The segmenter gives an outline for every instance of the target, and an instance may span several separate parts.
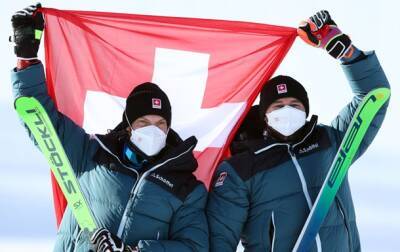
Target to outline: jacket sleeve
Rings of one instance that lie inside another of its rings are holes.
[[[206,210],[210,231],[210,251],[214,252],[223,251],[236,251],[242,230],[247,218],[249,206],[248,188],[242,179],[238,175],[231,165],[227,162],[222,162],[218,168],[216,174],[209,196]]]
[[[54,103],[48,94],[43,66],[41,63],[39,64],[33,65],[21,71],[12,70],[11,77],[13,87],[13,91],[15,99],[22,96],[35,97],[43,106],[47,112],[58,135],[73,168],[76,173],[79,173],[82,165],[82,160],[89,141],[89,135],[86,134],[84,130],[67,117],[58,111]],[[28,131],[29,136],[37,147],[37,143],[27,127],[25,126]]]
[[[138,242],[138,247],[141,252],[159,252],[163,251],[168,252],[173,252],[177,251],[182,252],[192,252],[196,251],[207,252],[209,251],[209,234],[207,221],[204,210],[207,199],[207,191],[203,184],[201,184],[194,189],[193,192],[188,195],[182,205],[174,215],[170,224],[170,240],[142,240]]]
[[[352,64],[346,65],[341,65],[348,80],[354,96],[351,102],[343,108],[337,117],[332,121],[331,125],[334,130],[337,143],[340,144],[343,138],[355,112],[358,106],[367,93],[372,90],[381,87],[391,88],[383,70],[374,52],[367,52],[365,58]],[[388,101],[378,112],[371,124],[365,136],[353,161],[353,162],[364,153],[375,137],[384,119],[388,105]]]

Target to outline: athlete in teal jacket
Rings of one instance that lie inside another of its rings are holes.
[[[231,146],[233,156],[219,165],[212,186],[206,211],[209,223],[211,252],[235,251],[240,239],[247,251],[275,251],[284,252],[292,250],[320,189],[359,102],[371,89],[390,86],[374,52],[363,53],[353,46],[348,36],[340,32],[326,11],[321,11],[312,17],[299,28],[299,35],[310,44],[326,48],[330,55],[341,60],[343,69],[354,94],[352,101],[342,110],[329,126],[317,124],[317,117],[313,116],[310,121],[306,122],[309,109],[307,94],[302,85],[289,76],[278,76],[267,82],[261,93],[259,106],[252,109]],[[348,179],[346,177],[317,236],[312,251],[360,251],[360,244],[355,215]],[[387,103],[378,113],[371,125],[355,159],[365,152],[380,128],[387,108]],[[327,33],[318,33],[327,28]],[[321,39],[316,36],[322,34]]]
[[[197,162],[192,153],[197,141],[194,136],[184,141],[170,128],[171,120],[171,107],[167,96],[156,84],[146,83],[137,86],[129,95],[122,122],[108,135],[88,135],[82,128],[58,111],[48,94],[43,66],[37,59],[37,54],[40,38],[36,37],[33,30],[43,28],[43,20],[40,13],[32,16],[38,6],[32,6],[15,14],[12,18],[14,31],[15,51],[18,57],[18,65],[11,74],[15,97],[26,96],[36,97],[44,107],[52,121],[81,186],[84,195],[100,229],[91,234],[81,231],[69,208],[65,211],[57,236],[55,251],[145,251],[209,251],[208,228],[204,211],[207,195],[206,187],[192,175],[197,167]]]

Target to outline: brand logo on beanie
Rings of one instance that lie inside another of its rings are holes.
[[[287,88],[286,84],[279,84],[275,87],[277,87],[277,93],[280,94],[287,93],[288,91],[287,92]]]
[[[152,98],[152,108],[159,109],[163,108],[162,107],[161,103],[161,99],[156,98]]]

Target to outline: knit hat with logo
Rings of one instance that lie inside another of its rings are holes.
[[[126,103],[126,107],[123,116],[123,122],[131,124],[138,118],[147,115],[158,115],[164,118],[167,122],[168,126],[172,125],[171,124],[171,105],[166,93],[161,90],[155,83],[146,82],[135,87],[131,92],[127,98]],[[129,120],[129,122],[126,121]]]
[[[300,83],[291,77],[282,75],[280,75],[271,79],[264,85],[260,95],[259,112],[262,119],[264,121],[266,111],[270,105],[278,99],[288,97],[292,97],[298,99],[304,106],[307,117],[309,113],[309,102],[306,90],[304,88]]]

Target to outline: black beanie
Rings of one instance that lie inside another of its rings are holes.
[[[292,78],[288,76],[279,75],[271,79],[264,85],[260,95],[259,111],[261,117],[264,121],[266,111],[271,104],[280,98],[291,97],[295,98],[302,102],[305,108],[306,115],[308,116],[309,112],[309,102],[306,90],[304,88],[299,82]]]
[[[134,122],[138,118],[147,115],[158,115],[164,118],[167,122],[168,126],[172,125],[171,124],[171,105],[167,96],[156,84],[148,82],[139,85],[134,88],[129,95],[126,101],[126,105],[122,120],[122,125],[120,124],[118,128],[122,126],[126,127]],[[128,117],[129,122],[126,121]]]

